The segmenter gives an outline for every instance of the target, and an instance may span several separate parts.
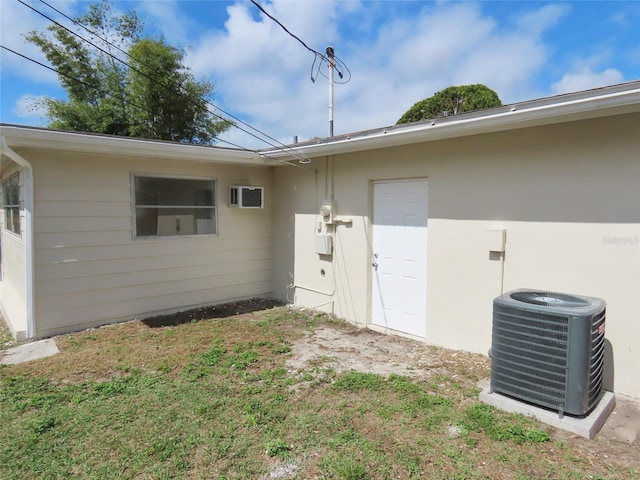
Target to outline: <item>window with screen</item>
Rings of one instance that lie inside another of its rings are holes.
[[[3,182],[4,202],[5,226],[6,229],[16,234],[20,235],[20,193],[19,176],[17,173]]]
[[[190,179],[134,176],[135,199],[136,237],[200,235],[209,235],[216,234],[215,180],[201,179]]]

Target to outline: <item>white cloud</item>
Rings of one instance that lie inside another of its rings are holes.
[[[326,90],[318,84],[312,84],[309,78],[313,55],[269,19],[257,19],[250,13],[248,4],[236,4],[229,7],[225,30],[209,32],[188,54],[186,61],[197,76],[206,76],[214,79],[221,106],[241,117],[248,117],[256,127],[272,135],[276,132],[287,132],[284,141],[290,143],[293,135],[299,134],[302,140],[305,136],[326,135],[326,129],[314,128],[320,121],[318,114],[322,111],[322,105],[328,103]],[[305,44],[317,48],[313,37],[319,35],[324,25],[314,26],[314,12],[321,18],[325,18],[326,31],[330,31],[331,12],[326,10],[332,2],[286,3],[294,12],[285,10],[278,13],[282,6],[277,4],[267,6],[294,34],[298,29],[305,32]],[[301,24],[304,20],[312,28],[307,29]],[[312,8],[320,8],[322,12],[315,12]],[[254,142],[250,139],[242,144]]]
[[[162,1],[141,1],[134,9],[145,21],[145,28],[160,32],[165,38],[170,39],[169,44],[183,44],[187,42],[192,30],[195,26],[194,20],[187,16],[181,8],[178,0],[164,0]]]
[[[49,64],[39,48],[25,40],[25,36],[32,31],[45,31],[48,24],[47,20],[19,2],[0,0],[0,42],[8,48],[25,56],[43,63]],[[52,71],[46,70],[41,66],[2,48],[0,52],[0,60],[3,69],[9,69],[23,77],[32,81],[43,82],[56,82],[56,74]],[[67,10],[72,2],[57,2],[55,6],[62,11]],[[51,11],[53,15],[58,15]]]
[[[566,73],[560,81],[552,84],[551,88],[554,94],[559,94],[579,91],[620,83],[624,81],[624,77],[621,72],[614,68],[608,68],[599,72],[595,72],[590,68],[586,68],[581,71],[572,73]]]
[[[483,13],[481,4],[442,2],[428,5],[414,15],[395,15],[371,19],[393,4],[377,4],[375,13],[365,5],[349,2],[292,2],[276,0],[265,7],[311,47],[324,50],[320,45],[334,44],[337,54],[353,72],[352,82],[335,86],[335,133],[343,133],[393,124],[414,103],[451,84],[483,83],[496,91],[505,103],[532,97],[532,92],[539,93],[534,78],[543,67],[549,56],[543,37],[546,30],[554,26],[569,12],[565,6],[544,6],[526,13],[509,25],[498,25],[495,19]],[[237,113],[262,130],[280,133],[288,143],[295,134],[302,140],[328,134],[328,83],[322,76],[314,85],[308,80],[313,56],[270,20],[257,17],[248,3],[238,3],[229,7],[224,30],[211,31],[201,37],[187,57],[187,64],[199,75],[204,75],[216,81],[217,98],[223,107]],[[362,17],[371,25],[383,25],[364,39],[339,36],[350,25],[356,25]]]
[[[637,29],[637,24],[640,17],[640,5],[636,2],[616,2],[611,5],[615,7],[613,12],[607,16],[606,20],[615,28],[625,29]]]
[[[621,28],[625,28],[629,27],[630,22],[626,15],[622,12],[618,12],[616,13],[611,15],[608,20],[612,23],[617,27]]]
[[[554,52],[547,35],[566,20],[574,5],[523,3],[510,14],[492,16],[489,12],[501,10],[485,2],[365,2],[330,0],[297,2],[273,0],[261,4],[309,46],[324,53],[326,45],[334,45],[337,54],[349,67],[353,75],[350,83],[335,86],[335,133],[339,134],[393,124],[412,104],[450,85],[482,83],[495,90],[505,104],[549,94],[549,87],[540,83],[541,73],[551,74],[550,61]],[[162,2],[139,1],[135,7],[150,27],[163,34],[169,44],[186,48],[185,61],[197,78],[208,78],[215,82],[215,103],[261,130],[288,144],[296,134],[301,140],[328,134],[328,83],[321,75],[314,84],[309,79],[314,56],[247,0],[227,5],[224,25],[214,18],[211,28],[205,27],[184,8],[186,2],[167,0]],[[562,79],[552,86],[555,93],[621,81],[619,70],[596,68],[603,65],[615,65],[608,54],[571,63]],[[2,11],[2,39],[17,40],[16,25],[21,25],[20,31],[42,30],[45,24],[33,15],[25,15],[19,3],[0,0]],[[233,128],[226,138],[235,143],[253,148],[267,146]],[[43,67],[33,66],[33,76],[43,78]],[[216,16],[223,7],[218,4]]]
[[[543,34],[550,28],[556,25],[562,18],[569,14],[571,10],[571,6],[567,4],[550,4],[533,11],[525,13],[515,20],[519,31],[530,33],[537,36]]]

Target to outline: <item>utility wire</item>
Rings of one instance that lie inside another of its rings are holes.
[[[76,36],[87,43],[136,72],[144,76],[150,80],[166,89],[170,89],[169,85],[163,84],[150,76],[129,64],[123,60],[116,57],[108,51],[104,49],[58,22],[35,8],[26,3],[22,0],[18,0],[18,2],[26,6],[32,10],[71,34]],[[109,45],[113,46],[124,53],[126,53],[118,47],[109,42],[64,14],[61,14],[69,19],[75,24],[81,26],[90,33]],[[212,112],[211,113],[221,120],[228,122],[228,119],[222,117]],[[131,59],[136,60],[136,59],[127,53],[127,54]],[[55,12],[59,12],[58,10],[54,8]]]
[[[301,163],[308,163],[308,159],[302,155],[276,139],[270,136],[238,118],[232,115],[203,98],[206,104],[214,108],[243,124],[267,138],[279,143],[281,147],[270,142],[245,129],[240,127],[228,119],[208,109],[210,113],[220,120],[230,123],[232,126],[278,150],[288,153],[295,158],[298,158]],[[107,51],[75,32],[66,27],[42,12],[21,0],[17,1],[56,25],[81,39],[95,48],[129,68],[144,76],[156,84],[166,89],[170,89],[171,87],[155,79]],[[126,52],[81,24],[42,0],[40,1],[77,25],[83,28],[97,38],[125,54],[135,61],[139,61]],[[89,85],[79,80],[60,73],[55,69],[45,65],[7,48],[3,47],[9,51],[73,80],[81,83],[91,88],[96,88],[95,86]],[[254,150],[244,148],[215,136],[212,137],[217,140],[263,156],[269,156]],[[142,107],[132,104],[132,105],[142,109]],[[139,63],[145,65],[144,61]],[[147,110],[143,108],[148,113],[152,113]],[[196,102],[187,99],[193,103]],[[184,90],[183,86],[180,90]],[[283,162],[290,164],[290,162]]]
[[[315,80],[320,73],[327,78],[320,70],[322,61],[331,62],[325,55],[310,47],[302,40],[298,36],[294,34],[275,17],[268,12],[255,0],[250,0],[261,12],[277,24],[289,35],[296,40],[309,51],[314,54],[314,60],[311,69],[311,81],[315,83]],[[343,81],[336,81],[335,83],[343,84],[349,82],[351,78],[351,73],[346,64],[336,57],[333,57],[333,62],[341,68],[336,68],[339,78],[342,79],[347,73],[347,79]],[[318,67],[315,78],[313,73],[316,62],[320,57],[320,64]]]
[[[209,112],[217,118],[228,123],[232,126],[265,143],[276,149],[280,150],[298,158],[301,163],[308,163],[309,159],[300,154],[278,140],[228,112],[206,99],[203,99],[205,103],[228,117],[233,118],[234,122],[208,109]],[[51,5],[44,0],[39,1],[44,4],[76,25],[82,28],[92,35],[108,45],[113,47],[131,59],[144,65],[152,69],[151,66],[134,57],[128,52],[124,50],[64,13]],[[170,87],[142,72],[129,64],[96,46],[101,51],[122,63],[133,70],[166,89],[170,89]],[[53,22],[92,45],[93,44],[78,34],[73,32],[34,8],[29,6],[33,10]],[[242,124],[266,138],[280,144],[281,148],[238,126],[235,122]],[[181,91],[186,91],[185,87],[180,86]],[[17,1],[24,4],[21,0]],[[214,138],[221,139],[214,136]]]
[[[42,63],[25,55],[15,51],[5,46],[0,44],[0,48],[1,48],[32,62],[38,65],[48,69],[70,80],[74,81],[83,85],[89,88],[98,88],[99,86],[94,84],[90,84],[84,81],[66,74],[57,69]],[[131,102],[129,102],[131,105],[151,114],[152,112],[141,106]]]
[[[76,25],[82,28],[89,33],[103,42],[113,47],[131,59],[144,65],[150,68],[153,68],[144,62],[134,57],[128,52],[122,49],[108,40],[102,37],[87,27],[53,6],[44,0],[39,1],[44,4]],[[221,112],[225,115],[255,131],[261,135],[274,141],[280,143],[279,141],[226,111],[209,101],[205,99],[206,104]],[[115,58],[126,66],[141,74],[150,80],[166,88],[169,88],[150,76],[138,70],[134,67],[118,59],[108,52],[101,49],[101,51]],[[251,135],[255,138],[276,148],[278,147],[238,127],[232,122],[214,112],[210,112],[222,121],[226,121],[242,131]],[[66,29],[83,40],[89,42],[79,35]],[[44,17],[57,24],[58,23],[46,16]],[[30,7],[33,10],[44,16],[42,13]],[[183,86],[181,90],[186,90]],[[280,144],[284,147],[287,145]],[[60,25],[63,28],[67,28]],[[161,73],[156,71],[155,73]]]
[[[81,80],[66,74],[57,69],[47,65],[12,49],[1,44],[0,43],[0,48],[8,51],[29,61],[52,71],[70,80],[81,84],[89,88],[96,88],[96,85],[87,83]],[[213,136],[216,140],[232,146],[241,150],[256,154],[256,155],[271,158],[268,154],[244,147],[216,136]],[[144,107],[131,102],[127,103],[146,112],[152,114],[152,113]],[[108,94],[109,96],[113,96]]]
[[[276,18],[270,14],[258,3],[254,0],[250,1],[262,12],[269,18],[273,21],[277,23],[285,32],[295,39],[301,44],[308,50],[313,53],[322,57],[325,57],[315,50],[311,48],[303,41],[297,36],[291,32]]]

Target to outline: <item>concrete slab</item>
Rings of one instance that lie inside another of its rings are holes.
[[[502,410],[513,413],[518,413],[536,418],[542,422],[557,428],[571,432],[588,439],[592,439],[600,430],[615,407],[615,395],[611,392],[603,392],[597,406],[588,416],[580,418],[565,415],[560,419],[558,413],[528,404],[495,392],[489,394],[489,388],[487,387],[482,390],[479,397],[480,401],[491,405]]]
[[[636,399],[631,397],[625,397],[624,395],[616,394],[616,404],[615,409],[609,417],[599,433],[599,435],[611,440],[632,444],[640,445],[640,399]],[[640,454],[637,458],[640,460]]]
[[[10,365],[22,363],[54,355],[60,352],[53,339],[43,339],[45,340],[36,341],[17,346],[6,350],[3,354],[1,352],[0,364],[6,365]]]

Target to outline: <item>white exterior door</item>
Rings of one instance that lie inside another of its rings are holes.
[[[409,180],[405,181],[377,182],[373,184],[372,272],[372,324],[421,337],[426,336],[426,290],[427,268],[427,228],[428,184],[426,180]]]

